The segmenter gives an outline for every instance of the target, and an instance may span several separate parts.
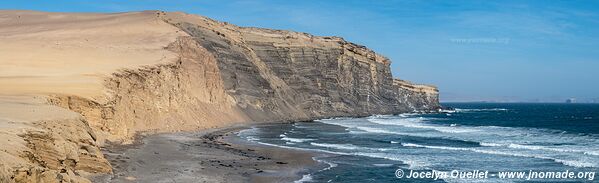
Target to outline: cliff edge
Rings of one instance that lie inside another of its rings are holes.
[[[105,14],[52,13],[28,11],[0,11],[0,84],[0,149],[0,182],[86,182],[88,173],[111,173],[111,167],[98,149],[106,142],[128,143],[137,133],[148,133],[198,130],[225,126],[238,123],[292,121],[300,121],[343,116],[360,116],[434,110],[439,108],[437,88],[431,86],[414,84],[393,78],[389,68],[390,60],[361,45],[354,44],[338,37],[320,37],[298,32],[241,27],[199,16],[176,12],[151,11]]]

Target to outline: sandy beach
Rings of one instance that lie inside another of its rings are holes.
[[[113,166],[114,174],[97,176],[90,179],[94,182],[291,182],[299,180],[307,173],[327,166],[315,162],[312,157],[326,155],[313,152],[302,151],[266,146],[247,141],[238,137],[237,134],[240,130],[249,128],[249,125],[239,126],[215,129],[196,132],[158,134],[139,137],[135,144],[129,145],[112,145],[103,149],[106,157]]]

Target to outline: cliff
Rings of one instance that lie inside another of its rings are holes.
[[[392,78],[389,59],[365,47],[348,42],[338,37],[320,37],[298,32],[241,27],[195,15],[154,11],[110,14],[80,14],[21,11],[0,11],[0,68],[4,68],[0,75],[0,124],[4,140],[0,144],[0,182],[51,182],[64,181],[85,182],[87,173],[109,173],[112,169],[98,149],[107,141],[128,143],[136,133],[168,132],[221,127],[237,123],[258,122],[298,121],[343,116],[360,116],[432,110],[439,108],[437,88],[431,86],[419,85]]]
[[[180,13],[159,13],[160,18],[186,32],[196,42],[215,56],[227,94],[233,97],[243,112],[254,121],[288,121],[307,120],[340,116],[362,116],[374,114],[385,114],[434,109],[438,107],[436,87],[421,91],[411,89],[424,86],[406,82],[397,86],[391,75],[389,59],[363,46],[348,42],[338,37],[320,37],[302,33],[288,31],[240,27],[202,17]],[[415,97],[426,97],[418,102],[412,102]]]
[[[438,90],[435,86],[411,83],[411,82],[399,79],[393,79],[393,84],[399,103],[407,105],[408,109],[415,111],[429,111],[432,109],[440,109]]]

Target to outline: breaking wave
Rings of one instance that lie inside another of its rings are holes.
[[[470,151],[480,153],[496,155],[511,156],[521,157],[534,158],[551,160],[555,162],[563,164],[568,166],[579,167],[599,167],[597,164],[593,163],[576,160],[566,160],[549,157],[531,154],[524,154],[512,152],[508,152],[492,150],[488,150],[473,148],[452,147],[440,146],[432,146],[407,143],[403,144],[403,146],[408,147],[424,148],[437,149],[445,150],[460,151]]]
[[[301,138],[293,138],[289,137],[284,134],[282,134],[280,135],[281,139],[282,140],[295,143],[300,143],[305,142],[312,141],[315,139]]]

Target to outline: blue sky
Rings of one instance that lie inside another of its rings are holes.
[[[136,1],[130,0],[85,1],[71,0],[36,1],[20,1],[2,0],[0,4],[0,9],[21,9],[64,12],[115,12],[149,10],[182,11],[206,16],[239,25],[300,31],[323,36],[341,36],[350,41],[367,46],[393,60],[392,69],[394,76],[416,82],[437,85],[441,91],[441,101],[462,101],[485,100],[514,101],[561,101],[571,97],[583,100],[599,99],[599,1],[448,1],[347,1],[287,1],[253,0],[244,1],[180,0],[161,1],[155,0]]]

